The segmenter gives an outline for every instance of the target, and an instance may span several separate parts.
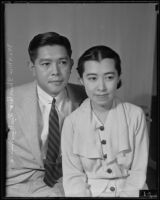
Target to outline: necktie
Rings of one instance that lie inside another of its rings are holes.
[[[60,146],[60,136],[59,125],[59,121],[57,112],[55,108],[55,99],[53,99],[51,109],[49,116],[49,124],[48,143],[48,147],[47,151],[45,165],[44,163],[45,171],[44,182],[49,186],[51,187],[56,183],[57,179],[61,177],[62,175],[62,170],[61,161],[58,161]]]

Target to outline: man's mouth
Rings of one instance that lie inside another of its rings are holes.
[[[63,83],[63,81],[61,80],[51,80],[47,82],[49,83],[59,85]]]

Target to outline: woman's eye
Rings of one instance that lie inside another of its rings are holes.
[[[47,63],[43,63],[40,65],[45,66],[49,66],[50,64],[48,61]]]
[[[96,77],[88,77],[88,80],[95,81],[96,79]]]

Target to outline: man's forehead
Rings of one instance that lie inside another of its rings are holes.
[[[37,57],[42,58],[40,57],[45,58],[52,58],[50,57],[55,58],[68,58],[68,54],[66,48],[62,46],[58,45],[54,45],[52,46],[46,45],[48,46],[44,46],[39,48],[37,54],[38,52]]]

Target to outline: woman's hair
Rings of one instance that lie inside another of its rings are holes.
[[[59,45],[65,47],[67,51],[69,57],[71,57],[72,53],[71,45],[69,40],[66,37],[59,34],[55,32],[47,32],[45,33],[39,34],[34,37],[30,42],[28,49],[28,52],[31,60],[34,64],[34,62],[37,57],[37,53],[39,48],[48,45],[50,46],[55,45]]]
[[[82,78],[84,71],[84,65],[86,61],[90,61],[90,60],[94,61],[98,61],[99,62],[104,59],[106,58],[110,58],[114,60],[115,64],[115,67],[118,73],[118,76],[122,75],[121,74],[121,61],[119,56],[115,51],[108,47],[107,46],[99,45],[100,46],[95,46],[90,48],[83,53],[80,57],[78,61],[78,65],[77,70],[80,77],[81,78]],[[117,86],[117,89],[121,87],[121,80],[120,80]]]

